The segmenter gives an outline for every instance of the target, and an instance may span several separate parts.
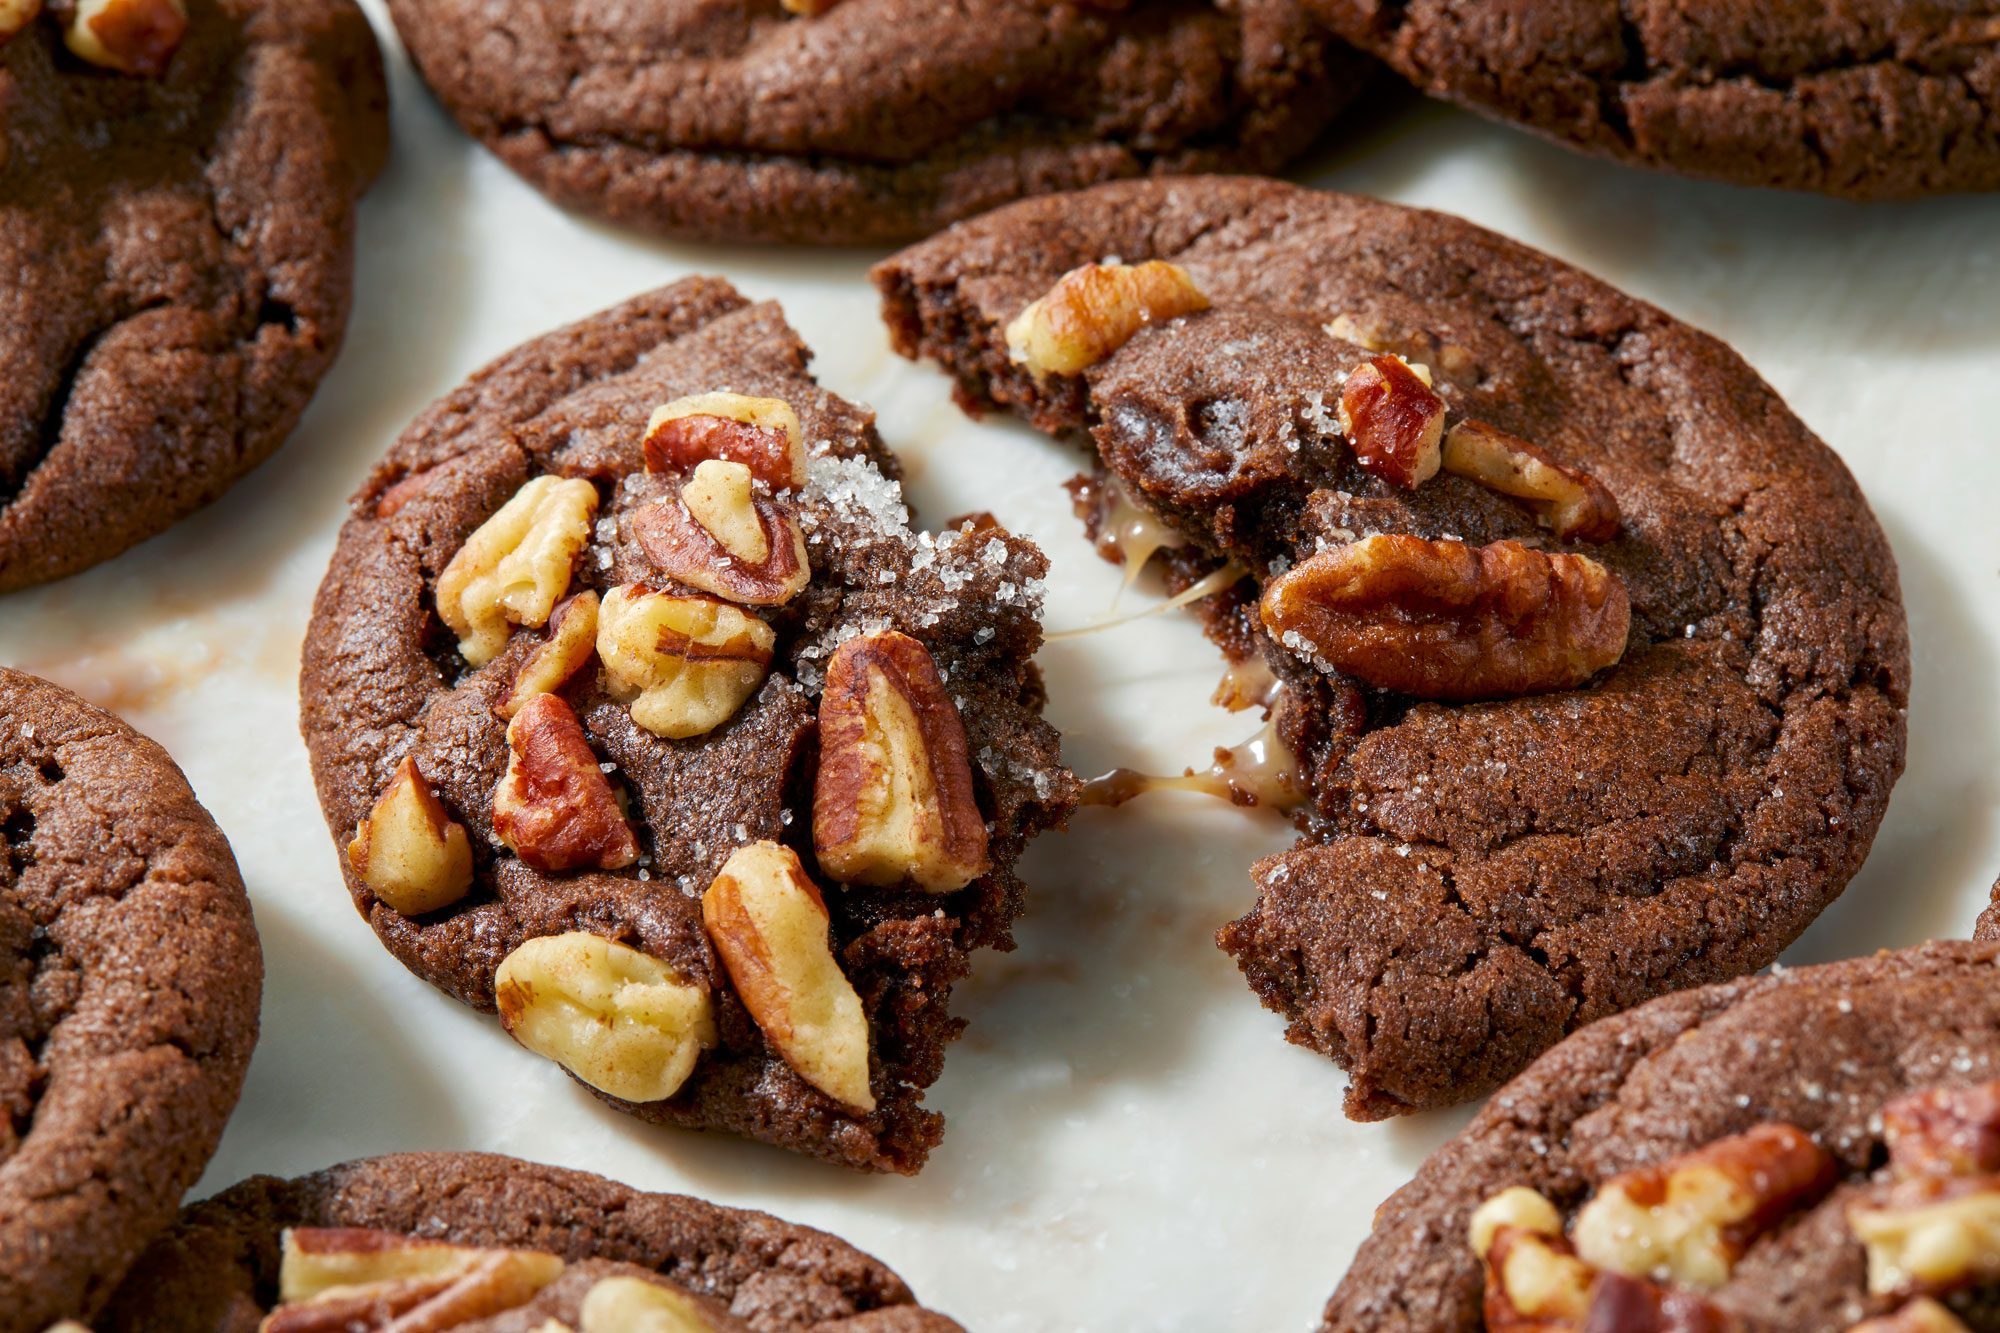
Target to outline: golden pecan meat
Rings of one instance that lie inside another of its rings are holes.
[[[65,44],[74,55],[93,65],[123,73],[146,76],[162,75],[185,36],[189,20],[183,0],[75,0],[60,11],[63,21]]]
[[[434,595],[439,615],[458,636],[460,652],[472,666],[482,666],[500,653],[511,633],[510,624],[541,628],[567,589],[577,557],[588,543],[599,496],[589,481],[544,475],[529,480],[492,516],[471,534],[439,576]]]
[[[1522,501],[1547,520],[1554,535],[1565,541],[1604,542],[1616,537],[1622,520],[1615,497],[1589,474],[1563,465],[1537,446],[1483,422],[1468,419],[1454,426],[1443,442],[1442,461],[1445,470]]]
[[[807,461],[801,425],[794,409],[785,401],[719,391],[685,397],[656,408],[649,421],[643,443],[646,468],[653,473],[686,473],[708,460],[740,463],[749,468],[754,477],[777,490],[801,488],[807,480]]]
[[[2000,1279],[2000,1177],[1984,1176],[1917,1176],[1894,1185],[1884,1198],[1849,1205],[1846,1216],[1851,1231],[1863,1244],[1867,1258],[1869,1291],[1879,1295],[1940,1294]]]
[[[725,1319],[732,1330],[744,1327],[725,1315],[719,1321],[692,1295],[661,1284],[634,1277],[618,1276],[601,1279],[588,1290],[579,1309],[579,1333],[714,1333]]]
[[[909,881],[930,892],[950,892],[965,886],[989,868],[986,823],[977,806],[964,725],[927,649],[917,639],[889,630],[847,640],[830,659],[819,709],[820,755],[813,804],[814,848],[822,869],[841,883],[883,886]]]
[[[564,1270],[563,1260],[537,1251],[469,1247],[363,1228],[296,1228],[285,1231],[281,1244],[279,1307],[262,1321],[259,1333],[351,1333],[357,1329],[397,1333],[440,1333],[526,1305]]]
[[[672,596],[635,583],[614,588],[605,598],[598,619],[597,650],[613,695],[628,703],[633,721],[655,734],[676,740],[705,734],[734,716],[765,679],[775,648],[775,633],[763,621],[728,603],[713,598]]]
[[[361,820],[346,853],[354,871],[377,897],[396,911],[410,916],[436,910],[461,899],[471,886],[474,867],[467,830],[452,819],[411,757],[405,757],[368,817]]]
[[[1944,1306],[1929,1298],[1921,1297],[1908,1302],[1890,1314],[1866,1320],[1851,1327],[1847,1333],[1970,1333],[1969,1328]]]
[[[558,604],[550,616],[546,640],[535,648],[517,670],[512,685],[496,710],[501,717],[511,719],[535,695],[556,692],[590,663],[596,649],[600,600],[597,593],[587,589]]]
[[[1378,535],[1317,554],[1269,582],[1260,606],[1263,622],[1282,645],[1322,666],[1419,699],[1459,701],[1516,696],[1576,687],[1623,656],[1630,623],[1629,601],[1622,583],[1599,563],[1579,555],[1542,553],[1507,540],[1476,548],[1457,541],[1430,541],[1407,535]]]
[[[780,1056],[808,1083],[844,1105],[866,1112],[876,1107],[869,1076],[869,1030],[859,997],[841,970],[830,948],[830,918],[818,889],[790,849],[765,840],[736,849],[702,898],[703,923],[739,999]]]
[[[0,0],[0,44],[4,44],[29,26],[40,13],[43,7],[43,0]],[[4,152],[0,152],[0,162],[4,162]]]
[[[1401,357],[1381,354],[1350,371],[1338,401],[1338,421],[1361,467],[1403,489],[1414,489],[1439,471],[1446,408],[1443,399]]]
[[[654,502],[631,517],[633,535],[650,562],[670,579],[743,605],[783,605],[805,588],[811,574],[802,532],[785,503],[756,493],[750,469],[741,463],[707,460],[697,465],[678,496]]]
[[[1901,1097],[1884,1108],[1882,1121],[1892,1169],[1900,1176],[1987,1174],[2000,1171],[2000,1082],[1990,1082],[1967,1087],[1933,1089]]]
[[[1711,1290],[1721,1287],[1752,1240],[1794,1209],[1810,1204],[1832,1187],[1838,1174],[1833,1159],[1801,1131],[1789,1125],[1769,1124],[1718,1141],[1660,1165],[1621,1174],[1604,1183],[1577,1215],[1572,1235],[1578,1254],[1598,1268]]]
[[[1483,1257],[1486,1272],[1484,1308],[1487,1333],[1576,1333],[1588,1311],[1596,1272],[1574,1255],[1560,1234],[1549,1235],[1519,1227],[1501,1226],[1493,1234]]]
[[[1210,303],[1183,267],[1157,260],[1136,264],[1086,264],[1063,275],[1048,292],[1025,308],[1004,330],[1011,358],[1037,376],[1074,375],[1107,359],[1144,327],[1207,309]]]
[[[581,868],[616,869],[632,864],[639,856],[638,842],[573,710],[558,695],[541,694],[531,697],[508,725],[509,766],[493,797],[494,832],[525,864],[550,872]]]

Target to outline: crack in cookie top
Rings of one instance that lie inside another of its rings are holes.
[[[34,1333],[60,1317],[92,1314],[133,1258],[172,1219],[181,1195],[202,1173],[238,1097],[256,1034],[262,965],[250,910],[229,846],[165,752],[114,717],[41,680],[0,666],[0,1328]]]
[[[914,1172],[941,1130],[920,1102],[959,1026],[946,1004],[975,947],[1008,947],[1022,892],[1011,866],[1034,834],[1062,820],[1075,798],[1032,666],[1046,563],[1035,546],[978,517],[938,535],[911,530],[891,458],[866,412],[824,392],[805,375],[806,351],[773,306],[751,306],[720,281],[691,279],[525,346],[420,417],[361,493],[317,603],[301,687],[317,781],[357,904],[398,958],[447,992],[500,1014],[509,1031],[623,1109],[652,1120],[731,1130],[854,1166]]]
[[[1349,1114],[1372,1119],[1487,1092],[1567,1030],[1657,994],[1765,965],[1839,892],[1867,849],[1902,761],[1909,655],[1893,560],[1847,470],[1726,347],[1556,261],[1447,216],[1263,181],[1215,178],[1121,184],[1010,206],[901,253],[875,269],[896,347],[941,361],[971,408],[1007,407],[1051,432],[1089,438],[1101,473],[1084,491],[1143,509],[1184,543],[1164,557],[1181,583],[1218,569],[1241,584],[1207,603],[1208,626],[1235,660],[1260,654],[1282,691],[1273,704],[1305,798],[1300,847],[1256,865],[1259,905],[1221,934],[1260,996],[1290,1020],[1290,1038],[1335,1057],[1350,1070]]]

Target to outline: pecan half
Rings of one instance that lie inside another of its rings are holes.
[[[1538,446],[1481,421],[1465,420],[1454,426],[1444,441],[1442,455],[1443,469],[1525,502],[1547,520],[1554,535],[1565,541],[1606,542],[1617,536],[1622,518],[1615,498],[1599,481],[1583,472],[1560,463]]]
[[[187,32],[188,18],[184,0],[74,0],[59,11],[63,22],[65,44],[73,54],[91,64],[121,73],[153,77],[163,74]]]
[[[589,663],[596,650],[600,600],[596,591],[585,590],[558,604],[550,615],[546,640],[535,648],[518,669],[508,693],[495,708],[501,717],[511,719],[533,696],[556,692]]]
[[[440,575],[434,592],[439,615],[459,638],[460,652],[472,666],[482,666],[502,651],[511,632],[509,624],[542,627],[569,585],[577,555],[587,546],[599,496],[589,481],[544,475],[531,479],[467,539]]]
[[[1108,358],[1145,326],[1207,309],[1210,303],[1183,267],[1156,260],[1135,265],[1090,263],[1067,272],[1041,297],[1021,311],[1004,331],[1011,358],[1037,376],[1074,375]]]
[[[795,597],[810,581],[810,569],[802,532],[786,504],[755,493],[747,465],[709,459],[697,465],[679,496],[648,504],[631,518],[633,534],[649,560],[668,578],[743,605],[781,605]]]
[[[260,1333],[441,1333],[522,1306],[562,1273],[565,1266],[560,1257],[535,1251],[468,1247],[365,1228],[297,1228],[285,1231],[281,1243],[279,1306],[259,1324]]]
[[[1900,1098],[1883,1108],[1883,1124],[1892,1169],[1900,1176],[1978,1174],[2000,1172],[2000,1081],[1967,1087],[1933,1089]]]
[[[1446,407],[1442,398],[1401,357],[1380,354],[1349,373],[1338,402],[1338,420],[1361,467],[1403,489],[1414,489],[1439,471]]]
[[[801,425],[794,409],[783,400],[719,392],[682,397],[653,411],[642,443],[646,469],[658,473],[686,473],[708,459],[745,464],[755,477],[775,489],[798,489],[807,481],[807,461]]]
[[[507,773],[493,793],[493,831],[524,862],[544,872],[586,867],[609,870],[631,865],[640,855],[637,840],[573,710],[558,695],[540,694],[530,698],[508,726],[510,760]]]
[[[1522,695],[1574,687],[1621,659],[1631,623],[1628,597],[1618,577],[1585,556],[1542,553],[1507,540],[1476,548],[1457,541],[1430,541],[1407,535],[1379,535],[1317,554],[1269,582],[1261,603],[1262,621],[1281,644],[1322,667],[1422,699],[1461,701]]]
[[[706,734],[732,717],[765,679],[775,648],[775,633],[763,621],[728,603],[713,598],[670,596],[637,583],[614,588],[606,597],[598,620],[597,649],[613,694],[628,703],[634,722],[660,736],[677,739]]]
[[[1721,1286],[1751,1241],[1794,1209],[1809,1204],[1830,1189],[1838,1176],[1834,1160],[1803,1132],[1789,1125],[1769,1124],[1718,1141],[1660,1165],[1621,1174],[1604,1183],[1578,1214],[1572,1232],[1578,1254],[1598,1268],[1711,1290]]]
[[[927,649],[917,640],[891,630],[847,640],[830,659],[819,709],[820,757],[814,796],[814,848],[822,869],[842,883],[884,886],[909,881],[930,892],[957,891],[989,867],[986,825],[977,805],[963,723]]]
[[[758,842],[736,849],[703,896],[703,923],[743,1005],[779,1054],[802,1079],[842,1104],[866,1112],[876,1108],[869,1077],[869,1031],[861,1001],[834,958],[829,940],[830,920],[823,898],[791,849],[772,842]]]
[[[360,822],[346,853],[353,870],[379,899],[399,913],[414,915],[436,910],[461,899],[471,886],[474,867],[467,830],[451,818],[412,758],[406,756],[368,816]]]

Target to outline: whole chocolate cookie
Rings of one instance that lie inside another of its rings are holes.
[[[1684,1323],[1591,1323],[1590,1328],[1736,1329],[1741,1333],[1835,1333],[1924,1297],[1950,1305],[1964,1324],[1911,1322],[1887,1326],[1904,1330],[1990,1328],[2000,1252],[1976,1237],[1956,1251],[1945,1244],[1959,1225],[1952,1208],[1990,1212],[2000,1201],[2000,1035],[2000,945],[1949,942],[1736,981],[1664,998],[1585,1028],[1534,1062],[1385,1204],[1321,1324],[1340,1333],[1438,1332],[1502,1327],[1507,1246],[1528,1250],[1588,1302],[1593,1279],[1607,1289],[1594,1299],[1679,1303]],[[1906,1250],[1901,1235],[1917,1217],[1931,1222],[1934,1264]],[[1578,1328],[1550,1307],[1548,1330]],[[1483,1291],[1481,1247],[1497,1277]]]
[[[1727,0],[1625,3],[1608,0],[1415,0],[1307,0],[1343,38],[1383,59],[1422,90],[1579,148],[1622,161],[1741,184],[1785,187],[1861,199],[2000,189],[2000,7],[1985,0],[1867,0],[1836,6]]]
[[[237,1100],[256,1035],[263,963],[250,910],[229,846],[165,751],[112,716],[48,682],[0,666],[0,1113],[0,1332],[35,1333],[59,1318],[92,1316],[139,1251],[172,1220],[182,1193],[199,1177]]]
[[[17,277],[0,287],[0,357],[10,369],[0,388],[0,591],[69,575],[115,555],[211,501],[287,438],[337,351],[349,311],[355,202],[381,165],[387,146],[386,92],[378,47],[353,0],[189,0],[178,48],[145,46],[161,64],[153,74],[96,67],[73,54],[53,16],[30,24],[0,45],[0,267]],[[124,7],[170,16],[178,7],[126,0]]]
[[[178,1224],[144,1254],[96,1327],[100,1333],[248,1333],[282,1300],[284,1329],[375,1329],[401,1313],[416,1327],[460,1333],[548,1333],[547,1320],[575,1329],[581,1311],[621,1310],[629,1319],[589,1320],[598,1328],[712,1328],[718,1333],[952,1333],[957,1323],[917,1305],[908,1287],[887,1267],[833,1236],[755,1212],[721,1207],[687,1196],[641,1192],[597,1176],[488,1154],[444,1153],[388,1156],[351,1162],[293,1180],[256,1176],[184,1211]],[[693,1322],[629,1320],[638,1311],[695,1314]]]
[[[461,125],[557,202],[627,224],[691,238],[836,244],[906,241],[1014,198],[1141,174],[1218,170],[1275,171],[1306,146],[1357,91],[1366,64],[1306,18],[1299,0],[979,0],[945,7],[909,0],[683,0],[610,8],[580,0],[496,10],[478,0],[393,0],[390,9],[420,72]]]
[[[1088,438],[1099,461],[1085,498],[1107,492],[1166,542],[1176,584],[1208,578],[1204,617],[1231,658],[1236,701],[1266,703],[1293,758],[1301,844],[1254,867],[1259,903],[1219,937],[1295,1042],[1327,1053],[1351,1073],[1348,1114],[1366,1119],[1448,1104],[1489,1091],[1570,1030],[1664,992],[1742,974],[1767,964],[1839,893],[1866,853],[1903,760],[1908,651],[1894,561],[1846,469],[1727,347],[1557,261],[1452,217],[1266,181],[1210,179],[1124,183],[1011,206],[894,256],[875,270],[895,346],[942,362],[971,410],[1005,406],[1050,432]]]
[[[960,1027],[947,1003],[975,948],[1008,948],[1023,892],[1011,866],[1035,833],[1062,822],[1076,799],[1033,665],[1045,558],[982,516],[940,535],[914,533],[871,414],[822,390],[806,375],[807,351],[773,305],[752,305],[721,280],[689,279],[525,345],[420,416],[359,493],[319,596],[303,653],[302,720],[321,800],[357,905],[395,956],[446,993],[500,1016],[522,1043],[559,1061],[619,1108],[652,1121],[729,1130],[860,1168],[915,1172],[939,1137],[942,1119],[919,1105]]]

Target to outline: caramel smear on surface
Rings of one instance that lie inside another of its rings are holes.
[[[1187,770],[1179,777],[1147,774],[1131,768],[1117,767],[1083,784],[1081,805],[1115,807],[1145,793],[1159,791],[1191,791],[1213,796],[1239,806],[1267,806],[1283,813],[1303,804],[1306,796],[1299,778],[1296,757],[1278,736],[1275,718],[1249,739],[1233,748],[1216,748],[1214,761],[1204,771]]]
[[[1103,529],[1110,545],[1120,553],[1124,570],[1123,579],[1111,603],[1115,609],[1119,599],[1137,580],[1153,555],[1163,550],[1177,550],[1187,545],[1186,538],[1169,528],[1155,515],[1133,501],[1121,482],[1113,477],[1108,484],[1109,500],[1103,522]]]

